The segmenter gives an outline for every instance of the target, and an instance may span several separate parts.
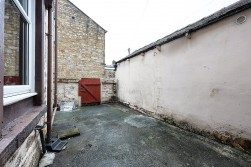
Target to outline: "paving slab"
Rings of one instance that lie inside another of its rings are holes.
[[[62,167],[66,166],[75,167],[166,167],[226,167],[251,167],[251,156],[240,151],[214,141],[167,124],[153,118],[145,116],[119,104],[103,105],[82,107],[71,112],[64,112],[60,111],[56,113],[53,129],[53,135],[56,136],[57,132],[61,130],[74,127],[78,128],[80,132],[80,136],[75,137],[68,139],[68,143],[66,149],[56,154],[56,157],[52,166],[55,167]]]

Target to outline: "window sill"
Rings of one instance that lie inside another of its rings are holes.
[[[26,93],[24,94],[18,95],[9,97],[3,98],[3,105],[5,106],[10,105],[17,102],[33,96],[37,95],[37,93]]]
[[[14,120],[3,128],[2,131],[2,138],[0,138],[0,166],[4,166],[4,165],[23,143],[29,135],[34,129],[41,119],[42,116],[46,113],[47,109],[48,108],[44,105],[40,106],[36,106],[28,107],[27,110],[28,111],[18,118]]]

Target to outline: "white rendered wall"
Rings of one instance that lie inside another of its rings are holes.
[[[146,52],[144,56],[140,55],[130,59],[129,61],[124,61],[119,64],[116,73],[116,78],[118,82],[118,97],[121,102],[125,102],[139,107],[154,113],[165,115],[179,121],[185,121],[197,128],[213,132],[228,132],[236,136],[251,139],[251,10],[247,10],[217,23],[192,33],[192,38],[190,39],[183,37],[169,43],[162,45],[160,53],[157,49]],[[247,21],[239,25],[235,23],[236,19],[242,15],[247,16]]]

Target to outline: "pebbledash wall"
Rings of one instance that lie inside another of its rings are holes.
[[[105,68],[104,70],[105,60],[105,35],[106,31],[78,8],[68,0],[59,0],[58,3],[59,12],[58,13],[58,49],[59,47],[58,56],[58,98],[59,102],[61,101],[74,100],[77,104],[78,100],[78,81],[82,78],[100,78],[102,83],[102,88],[106,87]],[[102,93],[105,90],[101,90],[101,97],[103,103],[110,98],[106,96],[110,94]]]
[[[212,138],[241,149],[251,153],[251,80],[250,74],[251,68],[251,37],[251,1],[240,1],[208,17],[203,19],[136,51],[130,55],[117,62],[116,78],[118,83],[118,100],[140,111],[178,126]]]

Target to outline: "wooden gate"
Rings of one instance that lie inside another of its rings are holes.
[[[79,96],[81,96],[81,103],[84,104],[100,104],[100,79],[98,78],[82,78],[79,82]]]

